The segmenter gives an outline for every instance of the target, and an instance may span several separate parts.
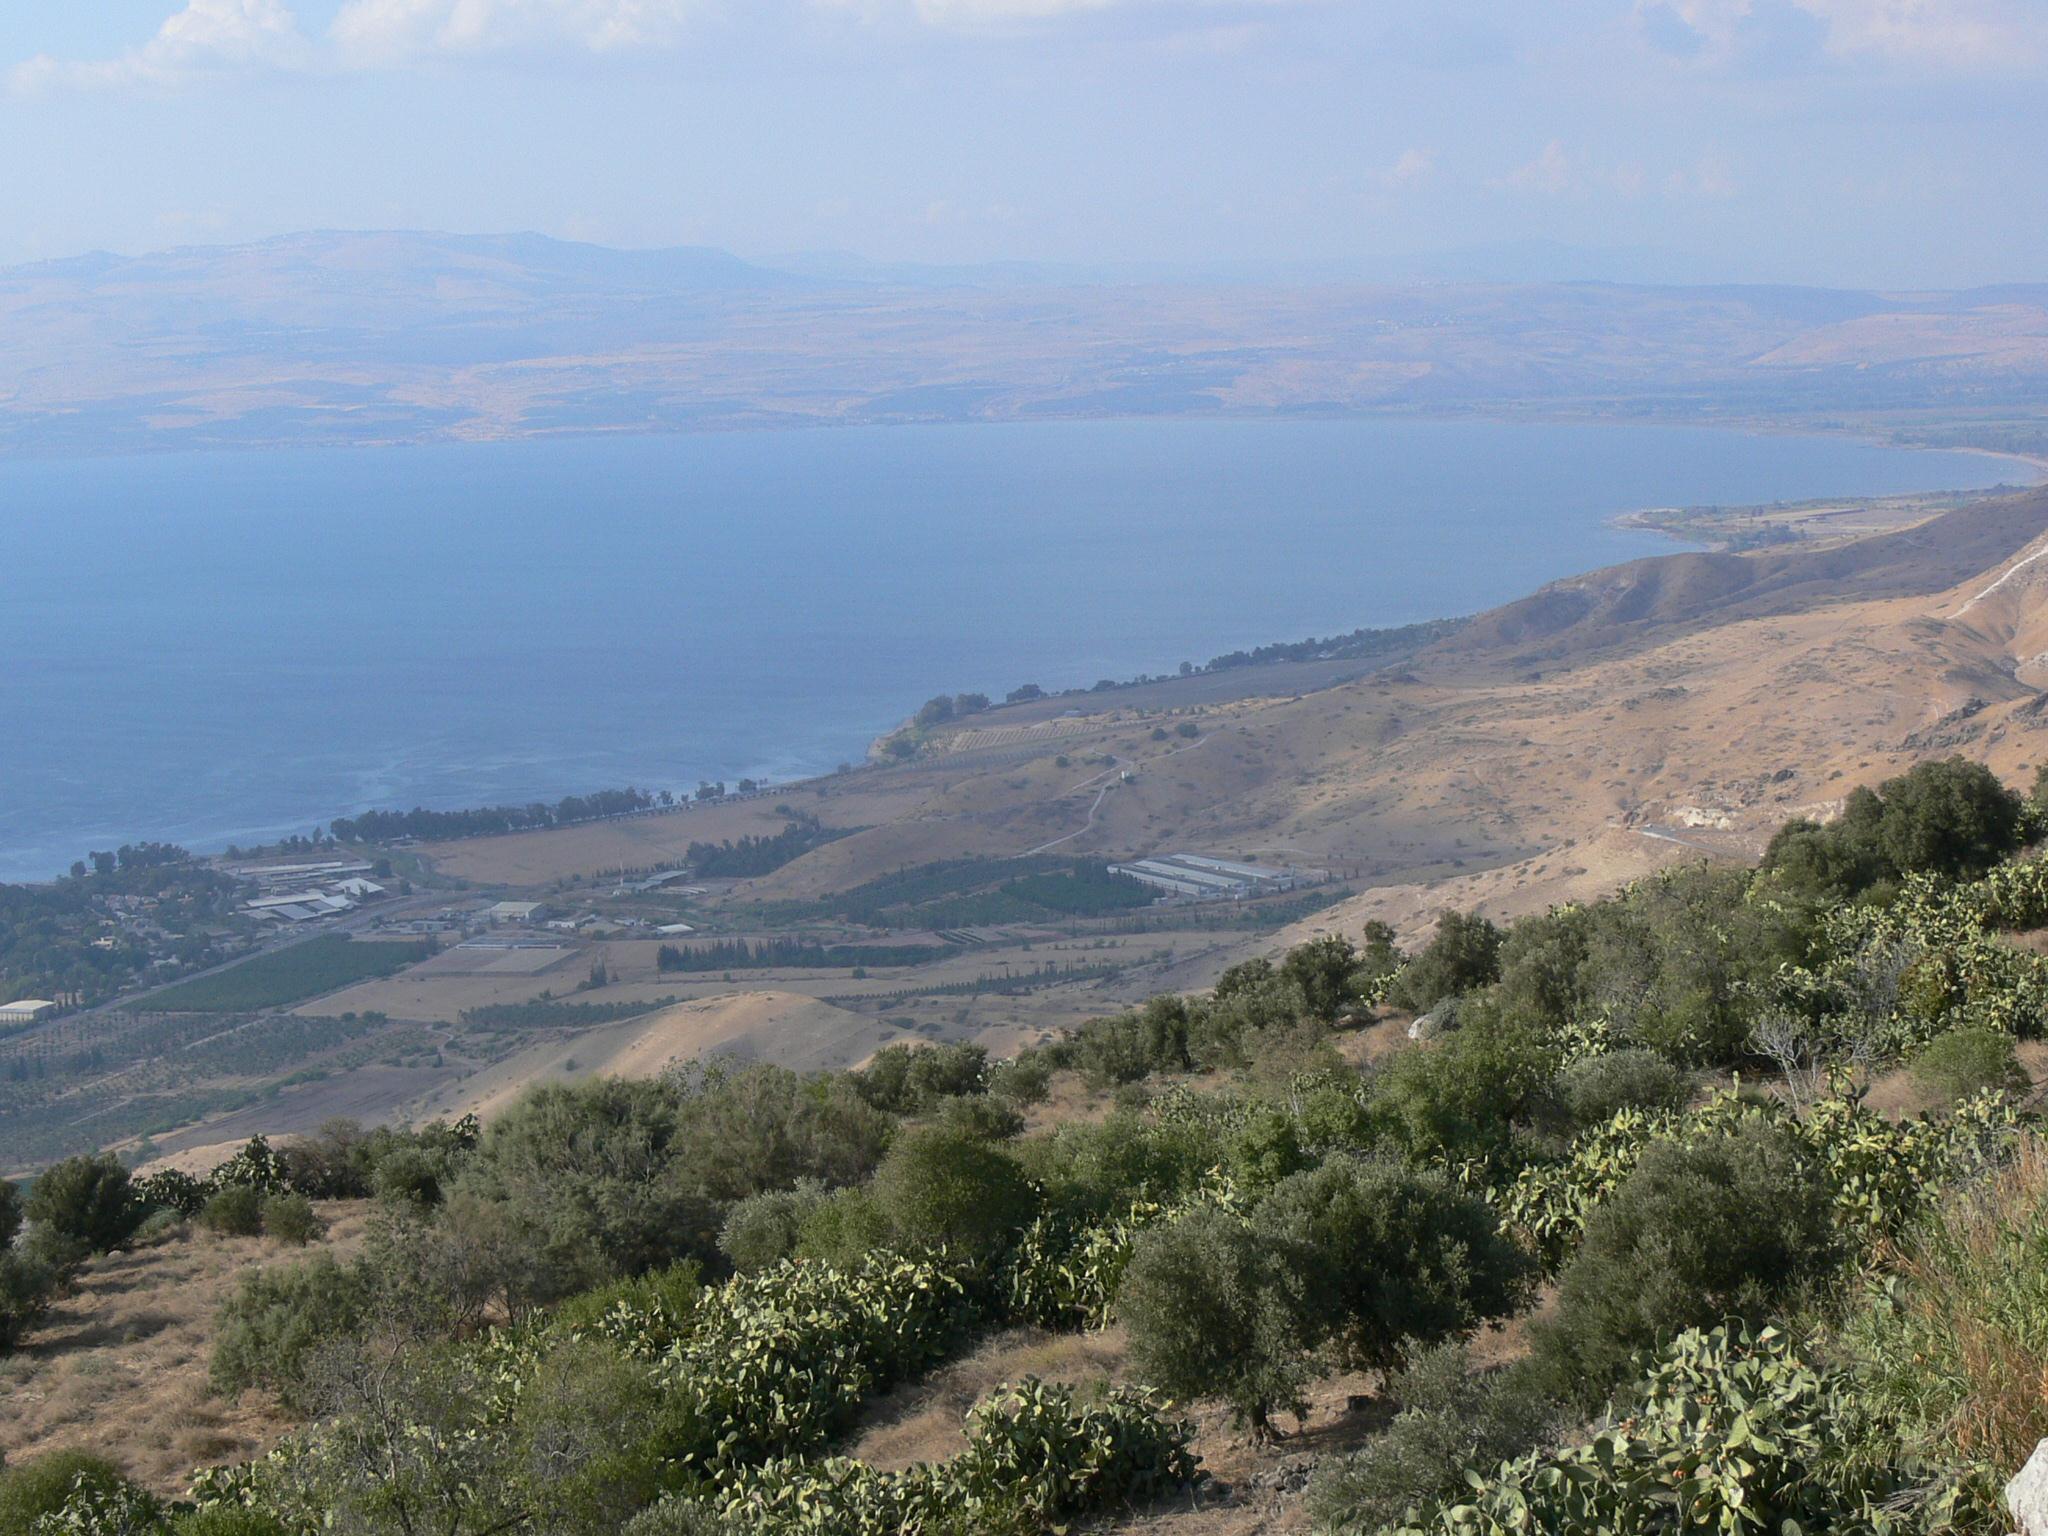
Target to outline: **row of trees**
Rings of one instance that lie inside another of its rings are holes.
[[[354,817],[335,818],[328,828],[333,839],[342,843],[386,843],[402,839],[445,840],[544,828],[622,815],[659,806],[673,806],[676,797],[669,791],[647,792],[629,786],[580,796],[571,795],[551,804],[543,802],[443,811],[415,807],[409,811],[368,811]]]

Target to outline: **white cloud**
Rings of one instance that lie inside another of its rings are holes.
[[[2048,16],[2044,16],[2037,0],[1798,0],[1800,7],[1827,22],[1830,48],[1841,53],[1876,52],[1908,62],[1952,67],[2001,70],[2036,67],[2048,59]]]
[[[347,0],[333,23],[330,36],[346,61],[358,64],[392,63],[430,53],[473,53],[493,50],[569,46],[598,53],[667,45],[678,39],[686,22],[705,7],[701,0]]]
[[[1562,142],[1552,139],[1533,160],[1510,171],[1500,184],[1512,190],[1550,195],[1560,195],[1571,189],[1574,183],[1574,168]]]
[[[185,8],[168,18],[150,41],[115,58],[69,62],[41,54],[15,67],[11,81],[18,91],[54,88],[165,87],[187,83],[195,78],[227,71],[303,67],[311,53],[291,10],[280,0],[188,0]]]
[[[2037,0],[1789,0],[1790,7],[1820,23],[1826,51],[1839,57],[1876,56],[1934,69],[1997,72],[2034,71],[2048,64],[2048,9]],[[1665,24],[1675,17],[1707,57],[1727,57],[1766,21],[1755,0],[1636,0],[1636,15],[1647,24]]]
[[[1434,154],[1426,149],[1410,147],[1381,175],[1384,185],[1395,187],[1413,184],[1428,178],[1436,168]]]

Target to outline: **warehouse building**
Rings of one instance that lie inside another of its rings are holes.
[[[1180,901],[1238,900],[1310,886],[1324,877],[1324,872],[1258,865],[1194,854],[1172,854],[1109,865],[1108,872],[1135,880],[1161,892],[1168,899]]]

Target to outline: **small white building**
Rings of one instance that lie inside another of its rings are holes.
[[[20,1027],[38,1022],[57,1011],[58,1004],[52,1000],[32,999],[21,999],[0,1005],[0,1028]]]
[[[545,904],[534,902],[501,901],[488,908],[484,914],[492,924],[531,924],[545,921],[551,913]]]

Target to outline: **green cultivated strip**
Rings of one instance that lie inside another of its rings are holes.
[[[179,1013],[184,1012],[232,1013],[284,1007],[355,983],[389,976],[434,954],[432,942],[359,941],[334,934],[261,954],[219,973],[186,981],[144,997],[134,1006],[137,1012]]]

